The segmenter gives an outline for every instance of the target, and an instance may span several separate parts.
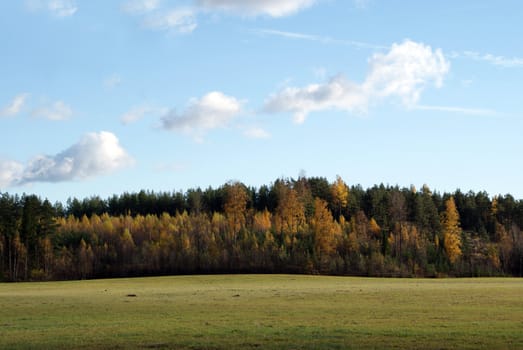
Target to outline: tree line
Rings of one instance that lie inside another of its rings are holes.
[[[491,197],[485,192],[464,192],[443,193],[433,192],[425,184],[421,189],[379,185],[364,190],[361,186],[348,186],[339,176],[332,184],[322,177],[300,177],[296,179],[278,179],[274,183],[255,188],[236,182],[229,182],[218,188],[197,189],[158,193],[147,191],[117,195],[104,199],[97,197],[68,200],[65,206],[61,203],[53,204],[34,195],[13,196],[6,193],[0,195],[0,280],[11,281],[96,278],[174,274],[217,273],[295,273],[377,276],[522,276],[523,270],[523,202],[508,195]]]

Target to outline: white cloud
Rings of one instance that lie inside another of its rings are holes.
[[[351,112],[365,112],[371,103],[380,101],[385,98],[397,98],[407,107],[413,107],[417,102],[422,92],[426,86],[432,84],[437,87],[441,87],[443,79],[450,69],[450,65],[439,49],[435,50],[424,44],[407,40],[400,44],[393,44],[389,52],[385,54],[381,53],[375,54],[369,59],[369,71],[363,83],[359,84],[352,82],[341,76],[335,77],[323,84],[312,84],[301,88],[293,87],[288,87],[269,97],[265,104],[265,110],[269,112],[293,112],[295,123],[303,123],[309,113],[322,110],[335,109]]]
[[[0,160],[0,189],[3,188],[8,187],[17,182],[23,172],[23,166],[19,163],[14,161],[4,160]]]
[[[266,139],[271,137],[271,136],[265,129],[258,127],[252,127],[250,128],[249,128],[244,131],[244,135],[249,138],[258,139]]]
[[[250,16],[267,15],[273,17],[281,17],[293,14],[305,8],[312,6],[317,0],[197,0],[196,2],[199,7],[205,10],[214,11],[224,11],[245,16]]]
[[[207,130],[226,127],[235,118],[242,112],[242,102],[233,97],[224,94],[216,91],[207,94],[199,99],[191,99],[185,111],[179,113],[174,110],[169,111],[162,119],[162,127],[167,130],[175,130],[193,134],[198,138]]]
[[[450,64],[445,58],[441,50],[437,49],[433,51],[430,46],[408,40],[400,44],[393,44],[391,50],[386,54],[376,54],[369,60],[370,70],[363,87],[367,94],[374,95],[380,97],[396,96],[400,98],[405,105],[412,105],[417,102],[425,86],[432,82],[438,88],[442,86],[443,79],[450,69]]]
[[[3,116],[7,117],[14,116],[20,113],[25,104],[26,101],[29,95],[30,94],[24,93],[23,93],[14,97],[12,101],[6,106],[4,108],[0,109],[0,117],[4,117]]]
[[[163,30],[175,33],[182,33],[180,34],[190,33],[196,29],[197,25],[194,9],[189,8],[179,8],[163,12],[157,12],[145,18],[143,22],[144,27],[155,30]]]
[[[265,110],[272,113],[283,112],[290,112],[294,113],[294,122],[299,124],[304,122],[308,114],[315,111],[333,109],[338,109],[348,111],[362,111],[366,110],[368,103],[368,98],[363,92],[362,88],[356,84],[350,82],[340,75],[323,84],[312,84],[302,88],[288,87],[276,94],[271,96],[265,104]]]
[[[0,184],[7,187],[38,182],[59,182],[84,179],[100,175],[107,174],[132,164],[133,160],[121,146],[116,136],[109,132],[102,131],[98,133],[88,133],[77,143],[60,153],[53,156],[44,155],[35,157],[26,165],[11,161],[0,161]]]
[[[50,120],[54,120],[56,121],[69,119],[73,115],[73,111],[70,106],[66,105],[63,101],[56,101],[54,103],[34,109],[31,113],[33,117],[42,118]]]
[[[160,5],[160,0],[130,0],[122,5],[122,11],[132,14],[137,14],[150,12],[156,10]]]

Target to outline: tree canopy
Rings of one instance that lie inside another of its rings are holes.
[[[523,275],[523,201],[514,199],[511,195],[490,197],[484,192],[437,193],[425,185],[420,189],[380,185],[365,189],[358,185],[349,186],[339,177],[332,183],[321,177],[278,180],[255,189],[238,182],[229,182],[220,187],[158,193],[147,191],[117,195],[104,199],[98,197],[69,199],[66,204],[53,204],[34,195],[13,196],[6,193],[0,194],[0,281],[70,279],[193,273],[277,272],[380,276],[466,276]]]

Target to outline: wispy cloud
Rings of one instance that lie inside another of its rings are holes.
[[[448,56],[451,58],[461,58],[472,59],[472,60],[485,62],[496,66],[508,68],[523,68],[523,57],[507,57],[493,54],[489,53],[482,53],[474,51],[464,51],[462,52],[453,52]]]
[[[255,16],[266,15],[272,17],[281,17],[290,15],[313,5],[318,0],[258,0],[254,1],[236,0],[197,0],[196,3],[197,7],[203,10],[210,11],[224,11],[243,16]]]
[[[104,131],[97,133],[88,133],[77,143],[55,155],[41,155],[34,158],[25,165],[14,161],[0,161],[0,187],[10,187],[39,182],[60,182],[84,179],[107,174],[132,164],[133,160],[121,146],[118,139],[113,133]]]
[[[286,31],[271,29],[258,28],[251,30],[251,32],[260,35],[265,35],[276,36],[288,39],[299,40],[312,41],[324,44],[329,44],[344,45],[359,48],[380,50],[389,48],[389,46],[358,41],[334,38],[327,36],[317,35],[305,33]],[[454,51],[446,56],[450,59],[463,58],[478,61],[482,61],[496,66],[510,68],[516,68],[523,67],[523,57],[509,57],[487,53],[482,53],[475,51]]]
[[[53,103],[39,107],[33,110],[31,114],[33,117],[40,118],[57,121],[66,120],[70,118],[73,114],[72,108],[60,100]]]
[[[277,18],[291,15],[315,4],[318,0],[259,0],[255,1],[235,0],[195,0],[190,4],[186,6],[171,7],[162,5],[161,0],[129,0],[123,4],[121,8],[123,12],[135,16],[139,16],[141,23],[144,28],[161,31],[166,31],[177,34],[185,34],[193,32],[198,26],[198,16],[209,14],[225,13],[238,16],[249,17],[265,16]]]
[[[132,14],[141,14],[153,11],[160,7],[160,0],[131,0],[125,2],[121,7],[124,12]]]
[[[138,121],[149,115],[158,115],[167,113],[168,109],[155,107],[148,105],[137,106],[132,108],[121,116],[120,120],[122,124],[127,125]]]
[[[409,107],[415,106],[425,88],[430,85],[441,87],[444,79],[450,68],[450,64],[445,58],[440,49],[433,50],[430,46],[406,40],[400,44],[393,44],[388,53],[376,53],[369,59],[369,71],[363,83],[359,84],[348,80],[340,75],[331,79],[327,83],[313,84],[303,87],[288,87],[273,95],[266,101],[264,109],[268,112],[292,112],[296,123],[303,123],[310,112],[333,109],[351,112],[365,113],[370,104],[386,98],[398,98],[404,106]]]
[[[165,31],[171,34],[187,34],[193,32],[197,27],[197,22],[196,18],[197,10],[194,6],[178,7],[173,8],[163,7],[159,0],[131,0],[124,3],[121,8],[123,12],[138,17],[143,28],[156,31]]]
[[[42,11],[47,11],[51,14],[56,17],[61,18],[69,17],[75,14],[78,10],[75,0],[25,0],[26,8],[33,12]]]
[[[227,127],[231,121],[240,115],[242,111],[242,102],[234,97],[225,95],[221,92],[215,91],[209,93],[198,99],[194,98],[190,100],[186,109],[180,113],[175,110],[171,110],[162,117],[162,127],[167,130],[181,131],[193,135],[200,141],[205,132],[213,129]]]
[[[497,111],[489,109],[473,108],[462,107],[452,106],[444,106],[422,105],[416,105],[411,108],[417,110],[435,111],[453,113],[476,116],[494,116],[499,115]]]
[[[197,25],[194,9],[188,8],[177,8],[172,10],[159,12],[150,15],[145,18],[142,23],[144,27],[154,30],[166,31],[183,34],[190,33],[196,29]]]
[[[21,93],[14,97],[12,101],[6,106],[4,108],[0,109],[0,117],[9,117],[14,116],[20,113],[24,106],[25,106],[27,98],[29,97],[29,93]]]
[[[381,45],[357,41],[332,38],[327,36],[323,36],[303,33],[284,31],[277,30],[271,29],[255,29],[251,32],[261,35],[265,35],[276,36],[289,39],[300,40],[312,41],[317,42],[324,44],[334,44],[352,46],[357,48],[374,49],[388,49],[389,47]]]
[[[55,16],[62,17],[68,17],[73,15],[77,12],[78,8],[75,1],[71,0],[51,0],[48,4],[48,8]]]

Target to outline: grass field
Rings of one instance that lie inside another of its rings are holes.
[[[315,349],[378,348],[486,349],[523,348],[523,279],[385,279],[276,275],[221,275],[217,276],[192,276],[14,284],[0,284],[0,349],[68,349],[72,348],[137,349],[294,349],[311,348]]]

